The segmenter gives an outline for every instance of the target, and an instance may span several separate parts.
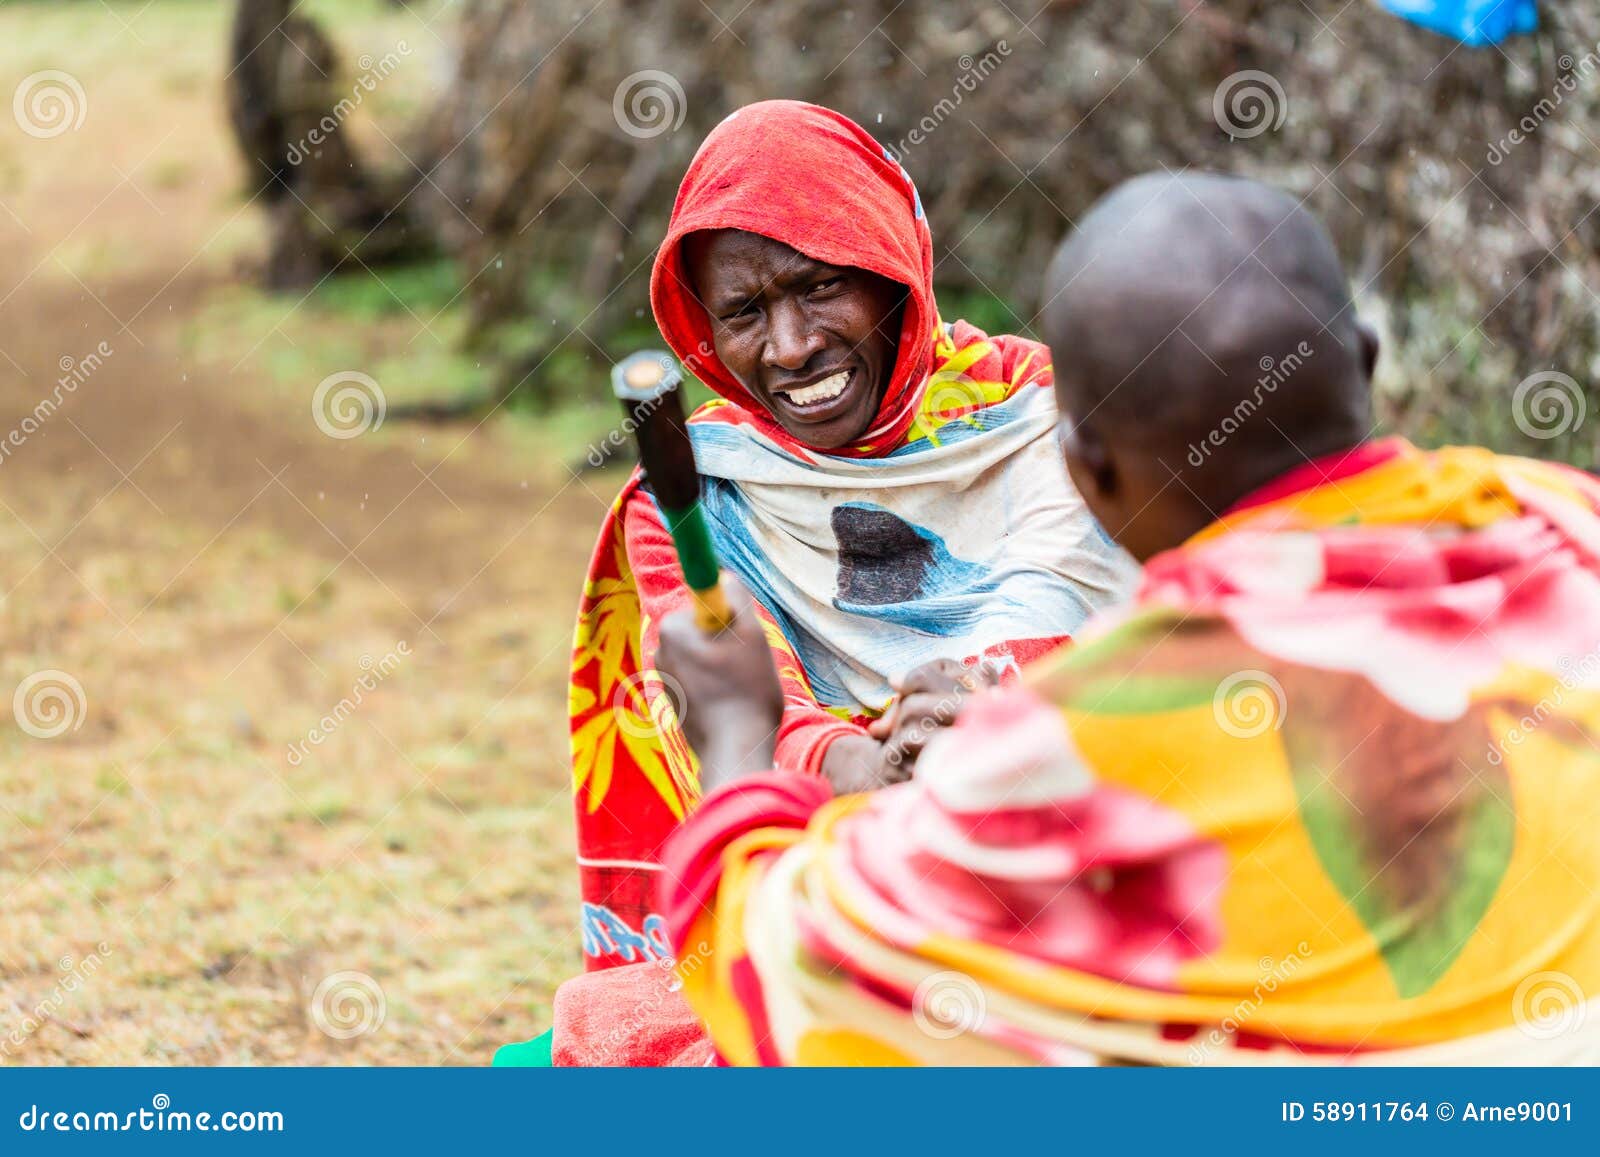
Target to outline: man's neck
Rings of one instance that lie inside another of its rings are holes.
[[[1218,519],[1239,508],[1257,504],[1265,493],[1276,497],[1321,484],[1331,475],[1342,471],[1341,464],[1372,443],[1365,437],[1344,435],[1325,438],[1322,442],[1285,446],[1282,453],[1255,459],[1245,465],[1216,489],[1218,501],[1213,506]]]

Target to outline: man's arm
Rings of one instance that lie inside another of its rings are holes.
[[[839,718],[817,703],[793,653],[761,639],[769,669],[776,666],[783,714],[775,728],[774,743],[761,769],[776,766],[822,776],[838,792],[865,791],[906,777],[897,763],[886,762],[884,745],[854,723]],[[639,491],[630,498],[624,517],[627,552],[646,620],[663,628],[669,618],[691,606],[689,591],[682,581],[671,537],[649,495]],[[754,601],[744,637],[752,650],[770,616]],[[642,641],[644,664],[664,670],[654,629]],[[749,754],[719,749],[719,761],[748,768]],[[685,661],[728,662],[722,651],[686,653]],[[690,742],[704,766],[706,755],[691,737]],[[753,734],[742,739],[753,748],[758,737]],[[728,746],[723,740],[708,736],[706,741]],[[689,695],[689,710],[694,710],[694,696]]]
[[[699,760],[702,793],[706,795],[736,779],[773,768],[778,731],[785,711],[784,695],[754,600],[738,580],[723,576],[735,620],[724,630],[711,635],[701,630],[688,610],[675,612],[661,622],[656,669],[682,693],[679,715],[687,740]]]

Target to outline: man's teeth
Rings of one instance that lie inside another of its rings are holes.
[[[832,399],[842,394],[848,383],[851,371],[842,371],[810,386],[789,392],[788,398],[791,403],[797,405],[808,405]]]

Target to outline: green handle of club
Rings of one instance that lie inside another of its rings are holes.
[[[702,629],[712,633],[725,629],[732,620],[732,612],[720,583],[720,567],[701,505],[697,502],[684,509],[664,509],[663,513],[674,542],[686,583],[696,594],[695,616]]]
[[[685,509],[663,509],[664,517],[674,541],[686,583],[693,590],[704,591],[719,585],[719,565],[716,553],[701,506],[698,501]]]

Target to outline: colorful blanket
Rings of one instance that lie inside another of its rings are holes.
[[[779,761],[804,766],[790,751],[818,741],[794,736],[848,730],[879,714],[891,696],[888,678],[932,658],[986,656],[1014,668],[1061,644],[1098,608],[1130,589],[1134,569],[1057,477],[1061,468],[1053,437],[1055,410],[1044,366],[1006,367],[1003,348],[967,325],[939,334],[935,379],[960,372],[984,405],[944,412],[932,387],[914,439],[881,459],[830,459],[754,426],[740,407],[714,402],[692,417],[689,428],[706,486],[703,499],[720,558],[753,592],[763,611],[788,704]],[[575,643],[571,698],[580,866],[584,874],[584,948],[592,963],[613,964],[660,958],[667,950],[659,918],[648,907],[658,848],[696,799],[696,775],[670,692],[650,663],[660,615],[685,598],[658,512],[635,478],[614,506],[591,565]],[[627,526],[629,503],[647,503],[651,527]],[[647,561],[643,583],[634,562]]]
[[[891,695],[887,679],[931,659],[991,657],[1015,667],[1061,644],[1097,608],[1126,596],[1136,575],[1130,560],[1103,535],[1067,479],[1054,443],[1053,379],[1046,349],[1034,342],[940,322],[933,296],[931,241],[915,190],[906,174],[863,129],[829,110],[782,100],[743,108],[711,134],[687,173],[652,280],[652,304],[662,332],[684,363],[725,399],[703,407],[689,420],[713,540],[724,566],[743,581],[759,602],[787,697],[776,753],[778,765],[815,773],[830,742],[879,714]],[[658,623],[688,600],[655,500],[636,476],[625,487],[600,533],[579,613],[570,697],[585,957],[591,968],[662,958],[669,952],[660,918],[650,904],[660,846],[698,796],[694,763],[653,660]],[[907,286],[905,319],[892,379],[863,444],[828,453],[803,445],[780,428],[716,358],[706,313],[686,284],[679,248],[694,230],[731,227],[757,231],[828,263],[867,269]],[[818,187],[819,173],[841,185]]]
[[[663,907],[678,943],[708,945],[684,986],[724,1058],[736,1064],[943,1063],[1406,1063],[1570,1063],[1600,1059],[1589,1000],[1600,988],[1600,486],[1580,473],[1468,449],[1424,453],[1396,440],[1311,465],[1257,495],[1185,546],[1152,560],[1136,603],[1015,689],[981,703],[926,748],[915,781],[871,795],[827,801],[818,786],[778,773],[729,786],[712,797],[670,843]]]

